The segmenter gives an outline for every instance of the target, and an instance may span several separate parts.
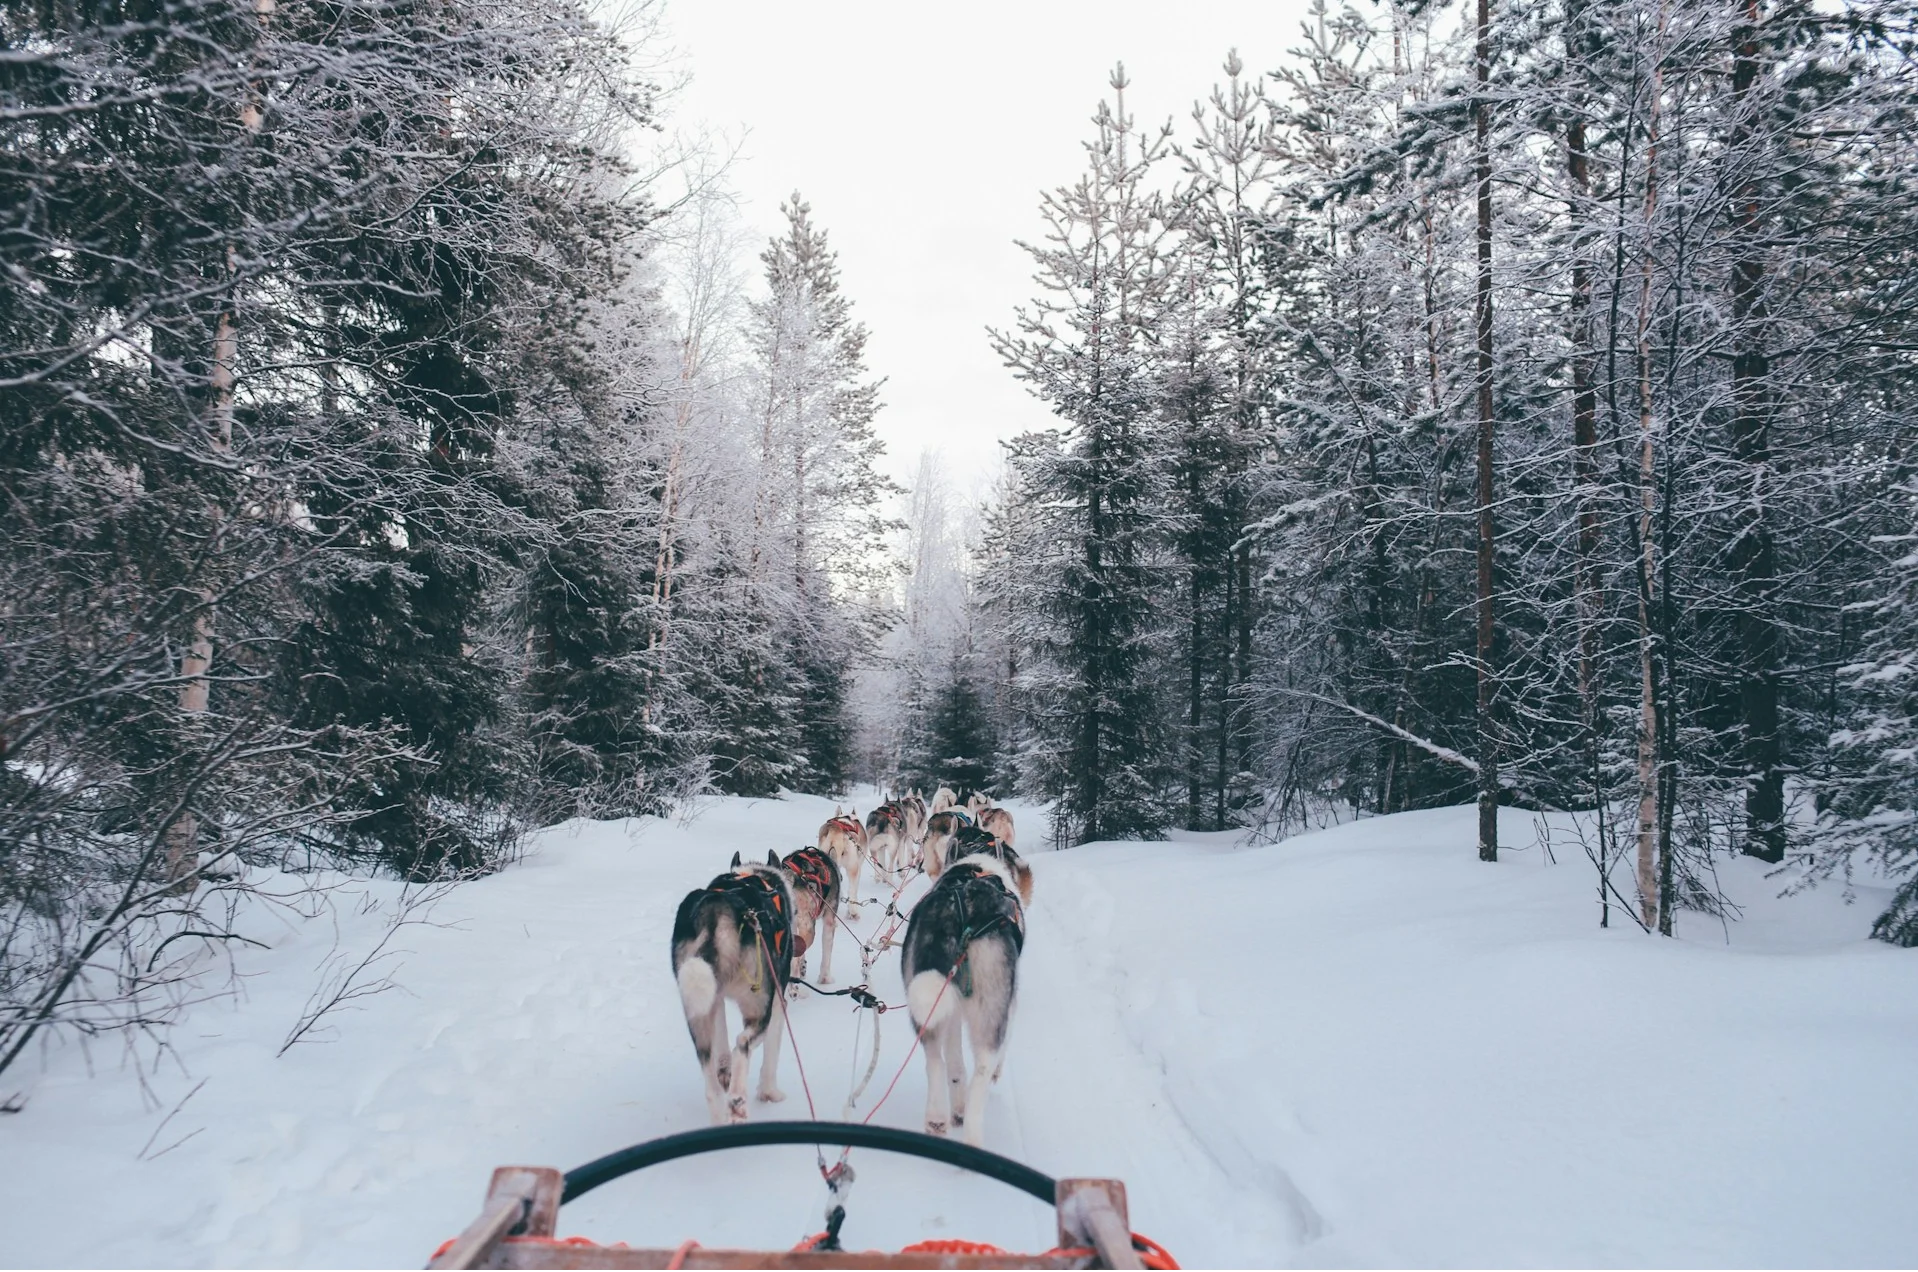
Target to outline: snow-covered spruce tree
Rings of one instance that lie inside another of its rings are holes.
[[[390,188],[360,204],[311,254],[313,305],[336,317],[326,334],[334,410],[325,416],[330,445],[378,458],[351,493],[360,511],[335,507],[343,492],[329,485],[301,497],[353,550],[300,580],[309,617],[287,651],[288,675],[312,690],[295,707],[304,717],[355,726],[394,725],[415,756],[347,795],[368,812],[353,822],[346,844],[416,875],[488,867],[510,843],[520,773],[519,729],[506,727],[513,685],[507,657],[525,638],[484,639],[492,594],[514,567],[564,537],[577,495],[527,490],[523,465],[502,465],[501,443],[521,435],[532,449],[573,449],[582,420],[598,410],[603,371],[584,354],[588,299],[613,286],[620,247],[642,224],[643,211],[609,197],[618,167],[609,155],[619,126],[648,110],[644,96],[622,95],[621,49],[578,10],[448,6],[313,14],[336,38],[386,51],[386,74],[313,85],[312,118],[353,125],[338,142],[349,162],[405,152]],[[554,655],[552,622],[545,649],[533,641],[534,658]]]
[[[1913,445],[1918,436],[1918,385],[1909,353],[1918,329],[1918,228],[1906,210],[1918,192],[1918,138],[1909,127],[1918,91],[1909,59],[1880,44],[1901,29],[1890,11],[1861,5],[1836,30],[1802,10],[1761,10],[1760,44],[1777,97],[1761,118],[1779,152],[1765,157],[1766,197],[1758,203],[1765,256],[1762,278],[1771,463],[1777,467],[1764,503],[1778,560],[1776,610],[1789,620],[1782,686],[1784,762],[1796,773],[1797,803],[1787,839],[1787,860],[1814,880],[1838,876],[1850,887],[1890,888],[1872,934],[1900,945],[1918,945],[1918,851],[1914,851],[1913,610]],[[1810,169],[1820,179],[1779,181],[1777,174]]]
[[[1190,828],[1222,829],[1239,817],[1250,800],[1250,733],[1243,718],[1243,692],[1251,676],[1258,605],[1249,528],[1252,517],[1251,470],[1269,423],[1272,351],[1264,222],[1272,196],[1269,106],[1260,79],[1247,80],[1236,50],[1224,62],[1225,79],[1193,113],[1194,140],[1179,151],[1187,176],[1177,207],[1181,240],[1175,284],[1189,301],[1184,338],[1167,349],[1167,408],[1179,449],[1179,551],[1187,575],[1185,821]]]
[[[1030,247],[1045,294],[1020,311],[1016,330],[993,336],[999,353],[1063,421],[1055,437],[1022,438],[1011,445],[1011,462],[1019,468],[1037,556],[1012,560],[1008,568],[1037,580],[1034,608],[1020,615],[1030,736],[1026,757],[1035,793],[1054,800],[1054,836],[1065,844],[1119,836],[1157,836],[1172,817],[1166,803],[1165,703],[1159,680],[1162,590],[1158,583],[1163,526],[1162,422],[1152,335],[1166,288],[1166,214],[1153,174],[1167,150],[1165,137],[1138,134],[1124,108],[1125,75],[1121,67],[1110,79],[1116,98],[1097,110],[1085,175],[1045,197],[1046,240]]]
[[[519,720],[530,750],[526,803],[540,822],[580,815],[627,816],[662,811],[668,798],[685,788],[683,743],[654,725],[658,684],[655,635],[663,616],[656,605],[659,523],[665,513],[654,436],[663,423],[656,393],[663,371],[653,360],[658,341],[652,292],[631,278],[594,304],[579,347],[589,361],[579,377],[556,381],[542,398],[544,419],[507,449],[523,506],[543,531],[516,573],[504,616],[508,633],[524,632]]]
[[[942,784],[957,790],[993,791],[997,772],[991,716],[969,660],[956,654],[924,693],[923,714],[911,736],[900,767],[903,784],[927,790]]]
[[[1830,757],[1820,771],[1816,815],[1808,858],[1814,878],[1842,877],[1848,893],[1860,882],[1892,885],[1888,904],[1873,922],[1872,935],[1899,945],[1918,946],[1918,553],[1910,552],[1918,534],[1882,535],[1888,549],[1890,586],[1884,594],[1856,606],[1869,623],[1858,660],[1840,667],[1845,706],[1840,726],[1829,734]],[[1907,476],[1899,488],[1908,501],[1915,491]]]
[[[1044,633],[1044,592],[1050,581],[1032,573],[1029,563],[1040,560],[1048,528],[1032,514],[1021,467],[1008,464],[1001,467],[984,503],[976,542],[971,549],[972,604],[971,647],[986,700],[982,705],[993,723],[997,764],[996,789],[1006,794],[1038,790],[1040,743],[1028,704],[1037,687],[1026,671],[1025,651]],[[1043,449],[1058,446],[1059,432],[1051,431],[1020,444]]]
[[[870,626],[851,597],[881,566],[882,498],[891,486],[873,466],[883,447],[873,431],[880,384],[869,379],[864,363],[865,327],[853,319],[825,233],[813,225],[809,206],[796,193],[784,209],[788,227],[761,255],[768,295],[753,304],[748,328],[752,359],[751,401],[759,431],[748,573],[750,623],[765,622],[772,660],[763,669],[774,699],[791,701],[791,721],[759,720],[757,728],[804,757],[791,781],[800,788],[834,792],[845,784],[850,756],[850,721],[846,714],[847,668],[868,644]]]
[[[1444,102],[1445,83],[1459,65],[1453,48],[1435,38],[1429,21],[1393,12],[1383,33],[1355,14],[1321,9],[1278,87],[1274,140],[1282,196],[1266,221],[1276,347],[1273,448],[1256,472],[1264,511],[1258,537],[1269,572],[1260,637],[1265,653],[1252,689],[1273,798],[1266,810],[1274,831],[1314,819],[1326,799],[1380,812],[1457,801],[1470,792],[1473,714],[1471,527],[1459,515],[1470,506],[1475,353],[1471,328],[1471,203],[1464,155],[1470,115]]]

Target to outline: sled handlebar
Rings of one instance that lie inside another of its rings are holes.
[[[998,1180],[1052,1206],[1059,1187],[1054,1179],[1022,1163],[986,1150],[919,1132],[850,1122],[806,1121],[771,1121],[705,1128],[659,1138],[618,1150],[565,1173],[562,1205],[610,1181],[645,1168],[681,1158],[730,1149],[789,1144],[825,1144],[882,1150],[949,1164]]]

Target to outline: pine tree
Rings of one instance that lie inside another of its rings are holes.
[[[751,339],[756,366],[759,448],[750,579],[779,632],[777,659],[790,674],[795,749],[805,758],[794,780],[807,789],[835,791],[844,786],[851,755],[845,669],[870,639],[865,621],[845,599],[850,591],[871,578],[886,524],[877,507],[891,487],[874,466],[883,449],[873,430],[880,385],[869,379],[864,365],[865,327],[853,319],[825,233],[813,225],[809,207],[797,193],[783,208],[788,228],[761,253],[768,294],[752,306]]]
[[[1251,732],[1244,726],[1242,698],[1252,675],[1258,606],[1253,565],[1251,468],[1262,446],[1269,412],[1272,353],[1267,239],[1263,227],[1272,197],[1269,104],[1258,80],[1247,81],[1236,49],[1225,61],[1226,83],[1214,87],[1207,106],[1193,108],[1194,141],[1182,155],[1189,179],[1181,201],[1184,268],[1199,271],[1195,299],[1204,305],[1206,377],[1189,372],[1171,394],[1176,416],[1203,430],[1187,434],[1184,481],[1187,512],[1184,553],[1189,563],[1187,826],[1200,828],[1204,803],[1210,803],[1210,828],[1222,830],[1251,798],[1246,786]],[[1214,417],[1198,419],[1192,392],[1203,384],[1216,396]]]
[[[1026,509],[1039,518],[1040,559],[1012,563],[1044,581],[1039,613],[1033,615],[1027,664],[1035,786],[1055,803],[1055,836],[1064,842],[1158,834],[1170,818],[1161,795],[1165,782],[1164,713],[1155,673],[1161,599],[1154,584],[1161,522],[1159,401],[1149,333],[1164,295],[1166,272],[1160,249],[1167,230],[1162,200],[1152,189],[1152,171],[1166,153],[1165,135],[1139,137],[1125,111],[1123,67],[1110,77],[1116,100],[1097,110],[1085,176],[1044,199],[1048,241],[1029,248],[1049,295],[1020,311],[1018,332],[994,336],[1002,357],[1063,420],[1057,442],[1021,438],[1010,451],[1027,487]]]
[[[993,791],[998,776],[989,713],[968,665],[956,658],[944,670],[940,682],[927,693],[923,719],[904,756],[901,772],[903,784],[930,790],[942,785],[958,790]]]

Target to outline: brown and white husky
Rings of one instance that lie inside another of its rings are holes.
[[[921,864],[929,876],[936,878],[946,863],[955,836],[961,829],[975,826],[973,819],[963,808],[949,807],[931,815],[928,820],[926,833],[921,846]]]
[[[780,864],[789,876],[794,895],[794,937],[792,977],[797,980],[807,979],[807,953],[816,943],[821,953],[821,985],[832,984],[832,949],[843,879],[837,863],[830,853],[809,846],[787,855]],[[790,987],[795,998],[800,991],[797,985]]]
[[[1032,873],[1030,867],[1010,844],[977,825],[966,824],[959,827],[946,842],[942,859],[935,859],[929,853],[926,864],[928,875],[936,879],[942,876],[943,872],[961,860],[977,857],[991,857],[1003,866],[1022,903],[1030,905],[1032,892]]]
[[[984,809],[978,816],[978,824],[983,829],[1010,846],[1014,843],[1015,835],[1014,819],[1009,811],[1002,807],[995,806]]]
[[[855,811],[843,812],[836,805],[834,816],[821,826],[816,844],[820,851],[829,853],[840,869],[848,918],[857,919],[859,915],[860,894],[859,887],[862,864],[867,854],[867,830]]]

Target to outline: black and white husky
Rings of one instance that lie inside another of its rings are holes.
[[[1024,939],[1024,905],[1030,898],[1029,871],[1021,889],[1010,863],[991,853],[974,853],[952,862],[912,912],[902,954],[909,1012],[920,1032],[926,1059],[928,1092],[926,1130],[943,1136],[950,1125],[963,1128],[967,1143],[983,1145],[985,1103],[989,1085],[999,1077],[1017,986],[1017,965]],[[968,1076],[963,1038],[971,1039],[972,1067]]]
[[[746,1120],[748,1070],[752,1048],[764,1042],[758,1098],[771,1103],[785,1099],[776,1082],[783,1023],[780,1001],[787,984],[795,945],[793,929],[794,899],[791,878],[773,853],[765,865],[742,865],[735,853],[731,871],[687,895],[678,909],[671,941],[671,959],[687,1023],[704,1076],[710,1115],[715,1124]],[[743,1029],[729,1050],[725,1047],[727,1000],[738,1006]]]
[[[914,791],[910,791],[896,802],[905,816],[906,824],[905,835],[914,853],[925,837],[928,814],[926,802]]]
[[[1015,890],[1024,904],[1029,905],[1031,900],[1032,878],[1030,867],[1013,848],[1010,840],[999,837],[981,826],[965,824],[957,827],[944,842],[943,854],[936,858],[929,855],[926,864],[927,873],[935,878],[945,869],[968,857],[985,856],[994,859],[1004,867]]]

